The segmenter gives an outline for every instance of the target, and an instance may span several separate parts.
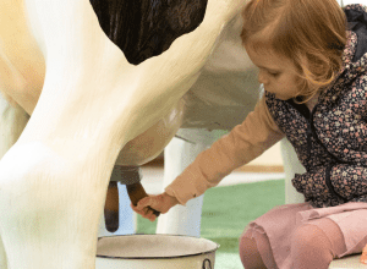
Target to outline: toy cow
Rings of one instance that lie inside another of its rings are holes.
[[[188,27],[184,20],[173,22],[183,28],[183,32],[170,36],[172,41],[158,46],[159,50],[141,46],[142,54],[135,55],[126,50],[126,55],[132,55],[131,62],[125,56],[114,36],[118,32],[112,22],[105,24],[104,16],[117,16],[114,11],[129,10],[135,1],[120,1],[121,6],[114,6],[113,1],[63,0],[0,0],[1,25],[0,30],[1,43],[0,70],[1,78],[0,91],[15,112],[16,128],[0,130],[13,134],[1,147],[5,153],[0,163],[0,268],[45,269],[92,269],[95,265],[97,228],[112,170],[125,146],[140,135],[174,113],[180,118],[182,99],[199,77],[205,64],[222,37],[221,33],[247,2],[242,0],[190,1],[191,5],[185,7],[184,1],[163,1],[162,11],[186,15],[177,18],[186,18],[188,14],[195,14],[196,25]],[[176,124],[168,132],[167,141],[173,136],[180,124]],[[191,6],[196,8],[192,13],[188,11]],[[121,28],[131,26],[121,23]],[[148,28],[148,35],[155,27]]]

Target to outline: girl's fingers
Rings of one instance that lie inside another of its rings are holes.
[[[149,210],[147,215],[147,219],[148,219],[152,222],[154,222],[156,218],[156,217],[151,210]]]
[[[146,207],[142,207],[144,208],[140,209],[136,206],[135,206],[132,204],[130,204],[130,205],[134,212],[138,213],[139,214],[143,217],[150,220],[150,221],[154,221],[156,218],[156,216],[152,213],[154,212]]]
[[[133,210],[135,213],[142,214],[143,212],[141,210],[137,210],[136,206],[134,206],[131,202],[130,206]]]
[[[360,260],[361,263],[366,264],[367,264],[367,244],[363,249],[362,254]]]
[[[151,197],[145,197],[145,198],[140,199],[137,205],[137,209],[140,210],[141,210],[149,206],[152,206],[154,203],[154,199]]]
[[[131,205],[132,209],[137,213],[150,220],[153,221],[156,219],[157,215],[155,215],[153,210],[152,209],[159,212],[160,213],[165,213],[167,212],[169,208],[167,205],[167,198],[165,201],[163,194],[159,194],[161,195],[154,195],[142,198],[138,203],[136,206]]]
[[[367,264],[367,253],[365,252],[363,252],[360,259],[360,262],[364,264]]]
[[[137,206],[135,206],[132,204],[130,204],[130,205],[134,212],[135,212],[143,216],[144,217],[148,212],[148,210],[144,208],[140,209],[137,208]]]

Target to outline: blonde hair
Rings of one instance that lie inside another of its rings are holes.
[[[270,49],[279,55],[284,56],[291,60],[295,66],[297,70],[299,78],[299,96],[304,98],[303,103],[308,100],[323,88],[326,88],[335,78],[336,73],[342,68],[342,56],[346,41],[346,18],[343,11],[335,0],[251,0],[246,6],[242,13],[244,22],[241,36],[243,45],[248,45],[256,51],[260,48],[265,48]]]

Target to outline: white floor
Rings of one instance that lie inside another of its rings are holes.
[[[224,186],[233,185],[260,181],[273,180],[284,179],[285,176],[284,173],[257,173],[239,172],[235,171],[223,179],[217,187]],[[143,176],[142,183],[147,193],[152,194],[157,194],[163,192],[163,168],[157,167],[143,167],[142,172]]]

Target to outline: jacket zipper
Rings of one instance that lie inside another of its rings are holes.
[[[299,111],[301,115],[305,117],[307,124],[306,138],[307,140],[307,154],[310,159],[311,157],[312,137],[313,135],[318,142],[326,151],[329,156],[337,163],[346,163],[342,161],[341,161],[327,150],[326,146],[319,140],[314,129],[315,129],[313,123],[313,116],[318,104],[316,104],[312,110],[311,112],[305,104],[296,104],[292,99],[289,103],[298,111]],[[325,180],[328,190],[329,188],[330,193],[339,198],[345,203],[349,201],[349,200],[337,193],[334,188],[331,182],[330,176],[331,170],[334,165],[330,163],[327,167],[326,176]],[[355,197],[351,198],[352,199]]]

